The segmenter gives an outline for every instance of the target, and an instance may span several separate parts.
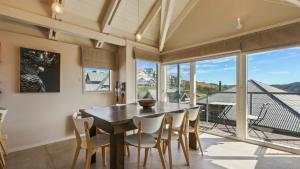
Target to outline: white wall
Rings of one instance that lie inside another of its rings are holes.
[[[113,92],[109,93],[83,93],[82,88],[82,68],[80,65],[80,51],[79,46],[60,42],[37,38],[20,34],[12,33],[4,31],[0,31],[0,41],[2,45],[2,63],[0,63],[0,90],[3,92],[0,95],[0,106],[4,106],[9,110],[7,118],[4,125],[4,129],[8,136],[8,147],[10,151],[18,150],[37,145],[48,143],[56,140],[60,140],[67,137],[73,136],[73,128],[70,117],[74,111],[78,111],[78,109],[93,106],[100,106],[113,104],[114,100],[114,96]],[[20,47],[24,47],[42,50],[57,52],[61,54],[61,72],[60,93],[43,93],[25,94],[19,93],[19,67]],[[113,85],[116,78],[117,73],[113,71]]]

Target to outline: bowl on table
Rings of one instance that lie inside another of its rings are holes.
[[[147,109],[151,108],[155,105],[156,101],[157,100],[149,99],[142,99],[144,100],[139,100],[138,102],[140,106],[141,106],[145,109]]]

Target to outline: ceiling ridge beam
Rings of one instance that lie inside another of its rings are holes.
[[[101,22],[101,29],[103,33],[109,33],[110,31],[110,25],[115,14],[118,8],[121,1],[122,0],[110,0],[110,2],[106,12],[105,13],[105,14]]]
[[[126,44],[125,39],[110,35],[109,35],[96,31],[85,28],[71,24],[56,20],[29,12],[4,5],[0,4],[0,15],[12,18],[19,20],[24,21],[33,25],[34,25],[50,29],[51,28],[57,30],[66,32],[74,34],[79,36],[86,37],[91,39],[100,40],[104,41],[104,42],[120,46],[125,46]]]
[[[164,47],[165,42],[167,33],[170,25],[171,18],[174,8],[175,0],[168,0],[166,7],[165,16],[161,18],[163,18],[161,34],[159,44],[159,51],[162,51]]]
[[[161,0],[156,0],[155,4],[153,6],[148,14],[144,20],[142,24],[137,31],[136,34],[140,34],[142,37],[143,35],[147,30],[151,24],[152,22],[159,12],[161,8]]]
[[[166,39],[167,42],[170,38],[175,32],[177,30],[184,20],[196,5],[197,4],[199,0],[189,0],[188,4],[186,5],[180,14],[179,14],[171,25],[168,33]]]

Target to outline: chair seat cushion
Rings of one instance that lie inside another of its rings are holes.
[[[110,141],[110,138],[108,134],[98,134],[95,136],[91,137],[91,141],[92,145],[96,148],[109,145]],[[87,148],[86,141],[84,138],[82,141],[81,147],[83,148]]]
[[[145,148],[150,148],[155,147],[156,143],[156,140],[152,135],[144,133],[141,133],[141,143],[140,147]],[[138,145],[138,134],[132,134],[125,137],[125,142],[130,145],[135,146],[137,147]]]

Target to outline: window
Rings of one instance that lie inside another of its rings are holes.
[[[157,90],[158,84],[157,86],[158,73],[157,75],[158,66],[156,63],[145,61],[139,60],[138,59],[136,63],[137,69],[137,99],[153,99],[157,100]]]
[[[236,119],[236,110],[235,112],[236,104],[236,59],[235,55],[230,57],[226,57],[201,61],[196,62],[196,96],[197,104],[205,106],[202,110],[200,118],[202,122],[200,124],[203,130],[210,130],[213,132],[217,132],[224,135],[235,135]]]
[[[86,91],[90,91],[110,91],[111,89],[110,70],[108,69],[90,68],[84,68],[84,89]]]
[[[179,103],[177,102],[184,103],[189,103],[190,101],[190,63],[184,63],[180,64],[176,64],[168,65],[166,67],[167,73],[166,71],[167,81],[167,98],[168,102],[175,103]]]
[[[247,117],[248,127],[248,136],[253,139],[265,141],[272,143],[284,145],[291,147],[300,148],[300,75],[300,69],[299,65],[300,61],[300,47],[296,47],[250,54],[247,56],[248,68],[248,113]]]

